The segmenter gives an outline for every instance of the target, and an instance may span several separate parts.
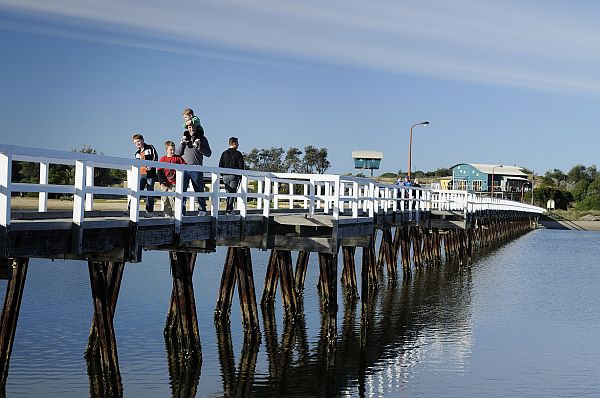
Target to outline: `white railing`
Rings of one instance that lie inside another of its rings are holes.
[[[255,209],[264,216],[269,216],[275,209],[301,209],[311,216],[318,210],[337,219],[342,215],[354,218],[371,217],[378,213],[407,212],[418,219],[420,212],[432,210],[448,210],[468,212],[491,209],[500,210],[515,210],[538,213],[544,212],[541,208],[507,200],[478,196],[462,191],[443,191],[376,183],[372,179],[326,174],[269,173],[253,171],[155,162],[133,159],[4,145],[0,145],[0,225],[7,227],[10,223],[11,207],[11,194],[16,193],[38,193],[38,212],[48,211],[48,194],[73,195],[73,223],[81,225],[85,217],[85,212],[94,210],[94,195],[107,195],[127,197],[129,204],[129,219],[134,222],[139,222],[140,198],[146,196],[175,198],[174,219],[176,230],[180,228],[183,215],[182,203],[185,197],[192,210],[197,197],[205,197],[209,203],[211,216],[218,219],[220,204],[228,197],[237,197],[237,208],[241,216],[246,216],[249,209]],[[173,169],[176,173],[176,186],[174,192],[152,191],[140,191],[139,184],[141,166]],[[108,187],[94,185],[94,168],[114,169],[127,171],[127,186]],[[14,161],[23,161],[39,164],[39,183],[18,183],[12,181],[12,169]],[[199,171],[210,177],[210,188],[204,192],[198,193],[182,185],[184,171]],[[74,185],[49,184],[50,165],[65,165],[74,168]],[[237,193],[228,193],[221,189],[220,181],[223,174],[236,174],[242,178]]]

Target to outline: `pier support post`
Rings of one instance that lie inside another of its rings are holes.
[[[99,355],[91,359],[102,375],[102,389],[107,395],[114,396],[118,396],[122,395],[122,385],[118,362],[116,339],[114,331],[113,320],[114,316],[113,309],[111,305],[111,292],[109,286],[109,281],[106,274],[107,272],[106,262],[88,261],[90,279],[94,309],[94,319]]]
[[[328,335],[329,342],[335,343],[337,311],[338,307],[337,302],[337,254],[319,253],[320,275],[321,286],[323,295],[323,309],[324,321],[327,325]]]
[[[170,251],[169,254],[173,284],[171,299],[165,332],[165,337],[171,339],[173,344],[177,344],[182,354],[183,360],[192,366],[201,362],[202,357],[195,301],[192,279],[193,272],[197,255],[194,253]]]
[[[265,280],[265,284],[261,301],[261,306],[273,306],[275,299],[277,286],[279,277],[281,283],[281,290],[284,308],[284,313],[288,316],[295,316],[297,312],[296,284],[293,270],[291,252],[288,250],[273,250],[270,257]]]
[[[420,227],[411,227],[412,234],[413,248],[413,261],[416,269],[421,269],[423,265],[422,250],[422,242],[420,230]]]
[[[255,333],[259,333],[259,326],[257,306],[253,275],[251,255],[249,248],[229,247],[227,254],[222,276],[217,305],[215,312],[216,321],[229,320],[232,298],[236,283],[237,281],[239,299],[243,323],[245,332]]]
[[[124,268],[124,262],[99,262],[98,266],[102,267],[106,279],[108,300],[112,315],[114,320],[114,314],[116,310],[117,301],[120,289]],[[91,323],[89,338],[88,336],[88,344],[84,353],[84,358],[89,361],[93,359],[93,357],[100,357],[100,352],[96,319],[95,313]]]
[[[306,274],[309,260],[310,256],[310,252],[306,251],[299,251],[297,259],[295,272],[296,292],[298,296],[303,295],[305,283]]]
[[[0,321],[0,391],[3,391],[7,380],[11,353],[16,330],[28,266],[29,259],[25,258],[17,258],[15,259],[2,259],[3,265],[8,268],[12,268],[12,274],[7,284],[3,309]]]
[[[410,249],[411,245],[410,240],[410,226],[404,225],[399,227],[400,231],[400,247],[402,267],[403,271],[403,275],[405,279],[409,279],[411,276],[410,253]]]
[[[355,254],[356,248],[352,246],[342,246],[343,260],[343,268],[341,282],[342,286],[345,290],[346,295],[350,297],[358,297],[358,293],[356,277],[355,264]]]
[[[383,260],[387,263],[387,268],[388,278],[395,280],[397,276],[396,273],[396,266],[395,257],[393,253],[393,240],[391,232],[391,227],[385,227],[382,231],[382,237],[381,244],[380,253],[383,253]]]

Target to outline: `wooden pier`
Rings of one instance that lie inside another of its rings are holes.
[[[215,314],[216,323],[228,324],[234,290],[238,290],[241,314],[250,351],[263,330],[267,336],[272,325],[264,319],[262,329],[259,320],[256,284],[253,275],[252,250],[271,250],[260,302],[264,316],[272,311],[276,295],[280,289],[286,319],[293,324],[301,314],[305,278],[308,262],[310,255],[318,256],[319,287],[326,350],[335,351],[337,339],[337,292],[339,275],[346,298],[359,298],[359,277],[362,314],[368,313],[369,303],[384,274],[390,279],[398,279],[400,265],[403,279],[411,279],[413,271],[451,259],[467,261],[480,249],[517,236],[535,227],[542,209],[517,202],[481,197],[462,191],[442,191],[377,184],[373,180],[335,175],[278,174],[183,165],[167,165],[176,170],[178,183],[186,170],[199,170],[210,176],[210,189],[204,193],[195,193],[178,184],[175,192],[150,192],[152,196],[175,196],[175,217],[140,217],[140,198],[147,193],[138,191],[140,167],[161,165],[153,162],[0,145],[0,272],[8,281],[0,331],[0,383],[5,385],[29,258],[76,259],[88,262],[94,312],[86,358],[102,382],[100,390],[109,395],[122,395],[117,350],[117,337],[112,324],[125,264],[141,262],[145,250],[168,250],[173,281],[171,300],[165,326],[166,344],[177,354],[169,369],[184,378],[198,374],[202,358],[192,278],[197,259],[221,246],[228,247]],[[96,167],[128,170],[128,187],[94,187],[93,174]],[[40,166],[40,185],[12,182],[11,164],[16,161],[38,162]],[[129,214],[94,210],[94,195],[120,195],[129,199]],[[49,164],[72,165],[76,178],[72,187],[46,184]],[[39,212],[20,212],[11,208],[11,194],[35,191],[39,196]],[[181,207],[184,197],[207,197],[211,209],[208,216],[185,215]],[[48,194],[73,194],[73,212],[47,211]],[[238,193],[230,194],[220,188],[221,174],[240,174],[242,182]],[[229,195],[237,198],[237,213],[224,215],[219,206]],[[356,272],[355,254],[357,249],[363,251],[359,276]],[[365,332],[369,327],[369,316],[363,316]],[[225,341],[224,357],[230,352]]]

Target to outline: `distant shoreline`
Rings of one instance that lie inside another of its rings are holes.
[[[548,219],[540,219],[539,222],[542,228],[551,229],[568,230],[591,231],[600,231],[600,221],[560,221]]]

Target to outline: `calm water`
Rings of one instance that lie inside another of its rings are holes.
[[[326,346],[321,338],[321,317],[316,289],[318,271],[316,255],[312,257],[307,276],[303,315],[295,325],[285,325],[278,300],[273,318],[261,316],[262,343],[254,349],[244,349],[238,301],[233,303],[230,329],[216,330],[213,314],[225,251],[199,256],[194,277],[196,299],[204,358],[196,388],[198,397],[251,393],[255,396],[302,396],[497,397],[600,396],[598,370],[600,355],[600,233],[540,230],[530,233],[483,256],[467,267],[449,264],[416,274],[409,283],[390,284],[385,281],[369,307],[371,312],[361,348],[361,304],[344,302],[340,288],[335,367],[327,361]],[[90,386],[83,355],[92,315],[91,297],[87,266],[85,262],[32,260],[29,269],[6,390],[7,396],[89,396]],[[143,264],[126,265],[115,321],[120,368],[126,397],[164,397],[179,393],[181,386],[170,377],[167,350],[162,334],[171,288],[167,253],[145,252]],[[268,253],[252,251],[258,300],[262,291]],[[6,283],[2,281],[2,298]]]

